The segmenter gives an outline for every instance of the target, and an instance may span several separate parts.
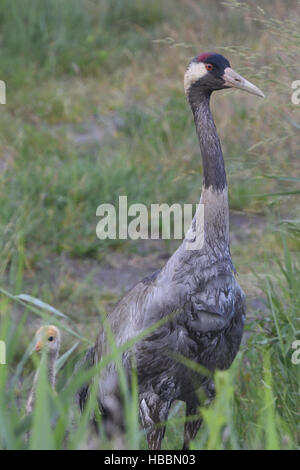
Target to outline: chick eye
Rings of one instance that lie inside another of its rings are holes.
[[[206,70],[210,71],[213,70],[213,65],[211,64],[205,64],[205,66]]]
[[[52,342],[54,339],[53,335],[52,337],[51,335],[48,339],[48,341]]]

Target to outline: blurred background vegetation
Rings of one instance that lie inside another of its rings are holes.
[[[8,367],[0,366],[0,448],[23,448],[29,445],[25,430],[34,425],[36,437],[42,421],[20,425],[20,418],[34,365],[24,354],[45,314],[41,305],[32,310],[15,296],[26,292],[66,313],[69,319],[58,322],[63,329],[68,326],[93,342],[99,327],[100,313],[108,311],[124,291],[141,278],[161,266],[176,247],[176,242],[130,241],[99,242],[96,237],[96,207],[105,202],[118,203],[118,195],[128,195],[128,203],[198,202],[201,184],[201,160],[191,114],[183,93],[183,75],[190,58],[204,51],[218,51],[229,59],[233,68],[260,87],[267,96],[263,101],[236,91],[222,92],[213,98],[213,111],[223,146],[230,191],[232,253],[241,284],[248,296],[248,321],[244,344],[232,370],[218,375],[217,383],[222,391],[213,408],[203,411],[205,423],[193,448],[297,448],[299,444],[299,367],[291,363],[291,344],[299,335],[300,284],[299,255],[300,213],[299,107],[291,103],[292,81],[300,79],[300,3],[295,0],[251,1],[159,0],[2,0],[0,7],[0,77],[7,85],[7,104],[1,107],[0,132],[0,274],[3,291],[0,300],[0,339],[5,339],[8,347]],[[43,443],[34,441],[33,447],[89,447],[91,440],[87,419],[79,424],[73,440],[65,441],[69,423],[70,396],[62,396],[60,419],[53,438],[50,430]],[[165,448],[180,448],[182,429],[182,408],[176,404],[168,427]],[[128,423],[129,446],[133,448],[146,445],[138,432],[136,420]],[[62,342],[65,351],[74,343],[75,338],[67,331]],[[93,439],[94,447],[110,445]]]

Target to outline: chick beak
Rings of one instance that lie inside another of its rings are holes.
[[[255,95],[262,97],[266,97],[265,96],[261,90],[250,82],[248,81],[229,67],[227,67],[224,71],[223,78],[225,81],[225,86],[226,86],[243,90]]]
[[[42,342],[40,341],[38,341],[35,347],[35,351],[38,352],[40,352],[42,347]]]

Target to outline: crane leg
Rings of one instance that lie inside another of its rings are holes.
[[[199,407],[202,402],[202,400],[208,404],[214,399],[215,395],[215,388],[214,383],[212,379],[207,379],[200,390],[191,394],[186,398],[186,418],[190,418],[185,422],[184,433],[184,439],[183,450],[188,450],[190,441],[194,439],[202,423],[202,419],[199,413]],[[199,391],[202,390],[202,397]]]
[[[199,407],[200,403],[196,395],[195,395],[186,401],[186,417],[189,420],[185,422],[184,429],[184,439],[183,450],[188,450],[190,441],[194,439],[202,423],[202,419],[199,414]]]
[[[144,393],[140,398],[140,417],[142,426],[146,433],[148,444],[149,450],[160,450],[162,441],[165,431],[165,424],[167,420],[171,402],[161,400],[157,394],[153,393]]]

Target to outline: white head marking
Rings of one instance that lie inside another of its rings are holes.
[[[194,83],[207,74],[207,71],[204,63],[202,62],[192,62],[189,66],[184,76],[184,89],[186,96],[187,94],[189,89],[193,83]]]

